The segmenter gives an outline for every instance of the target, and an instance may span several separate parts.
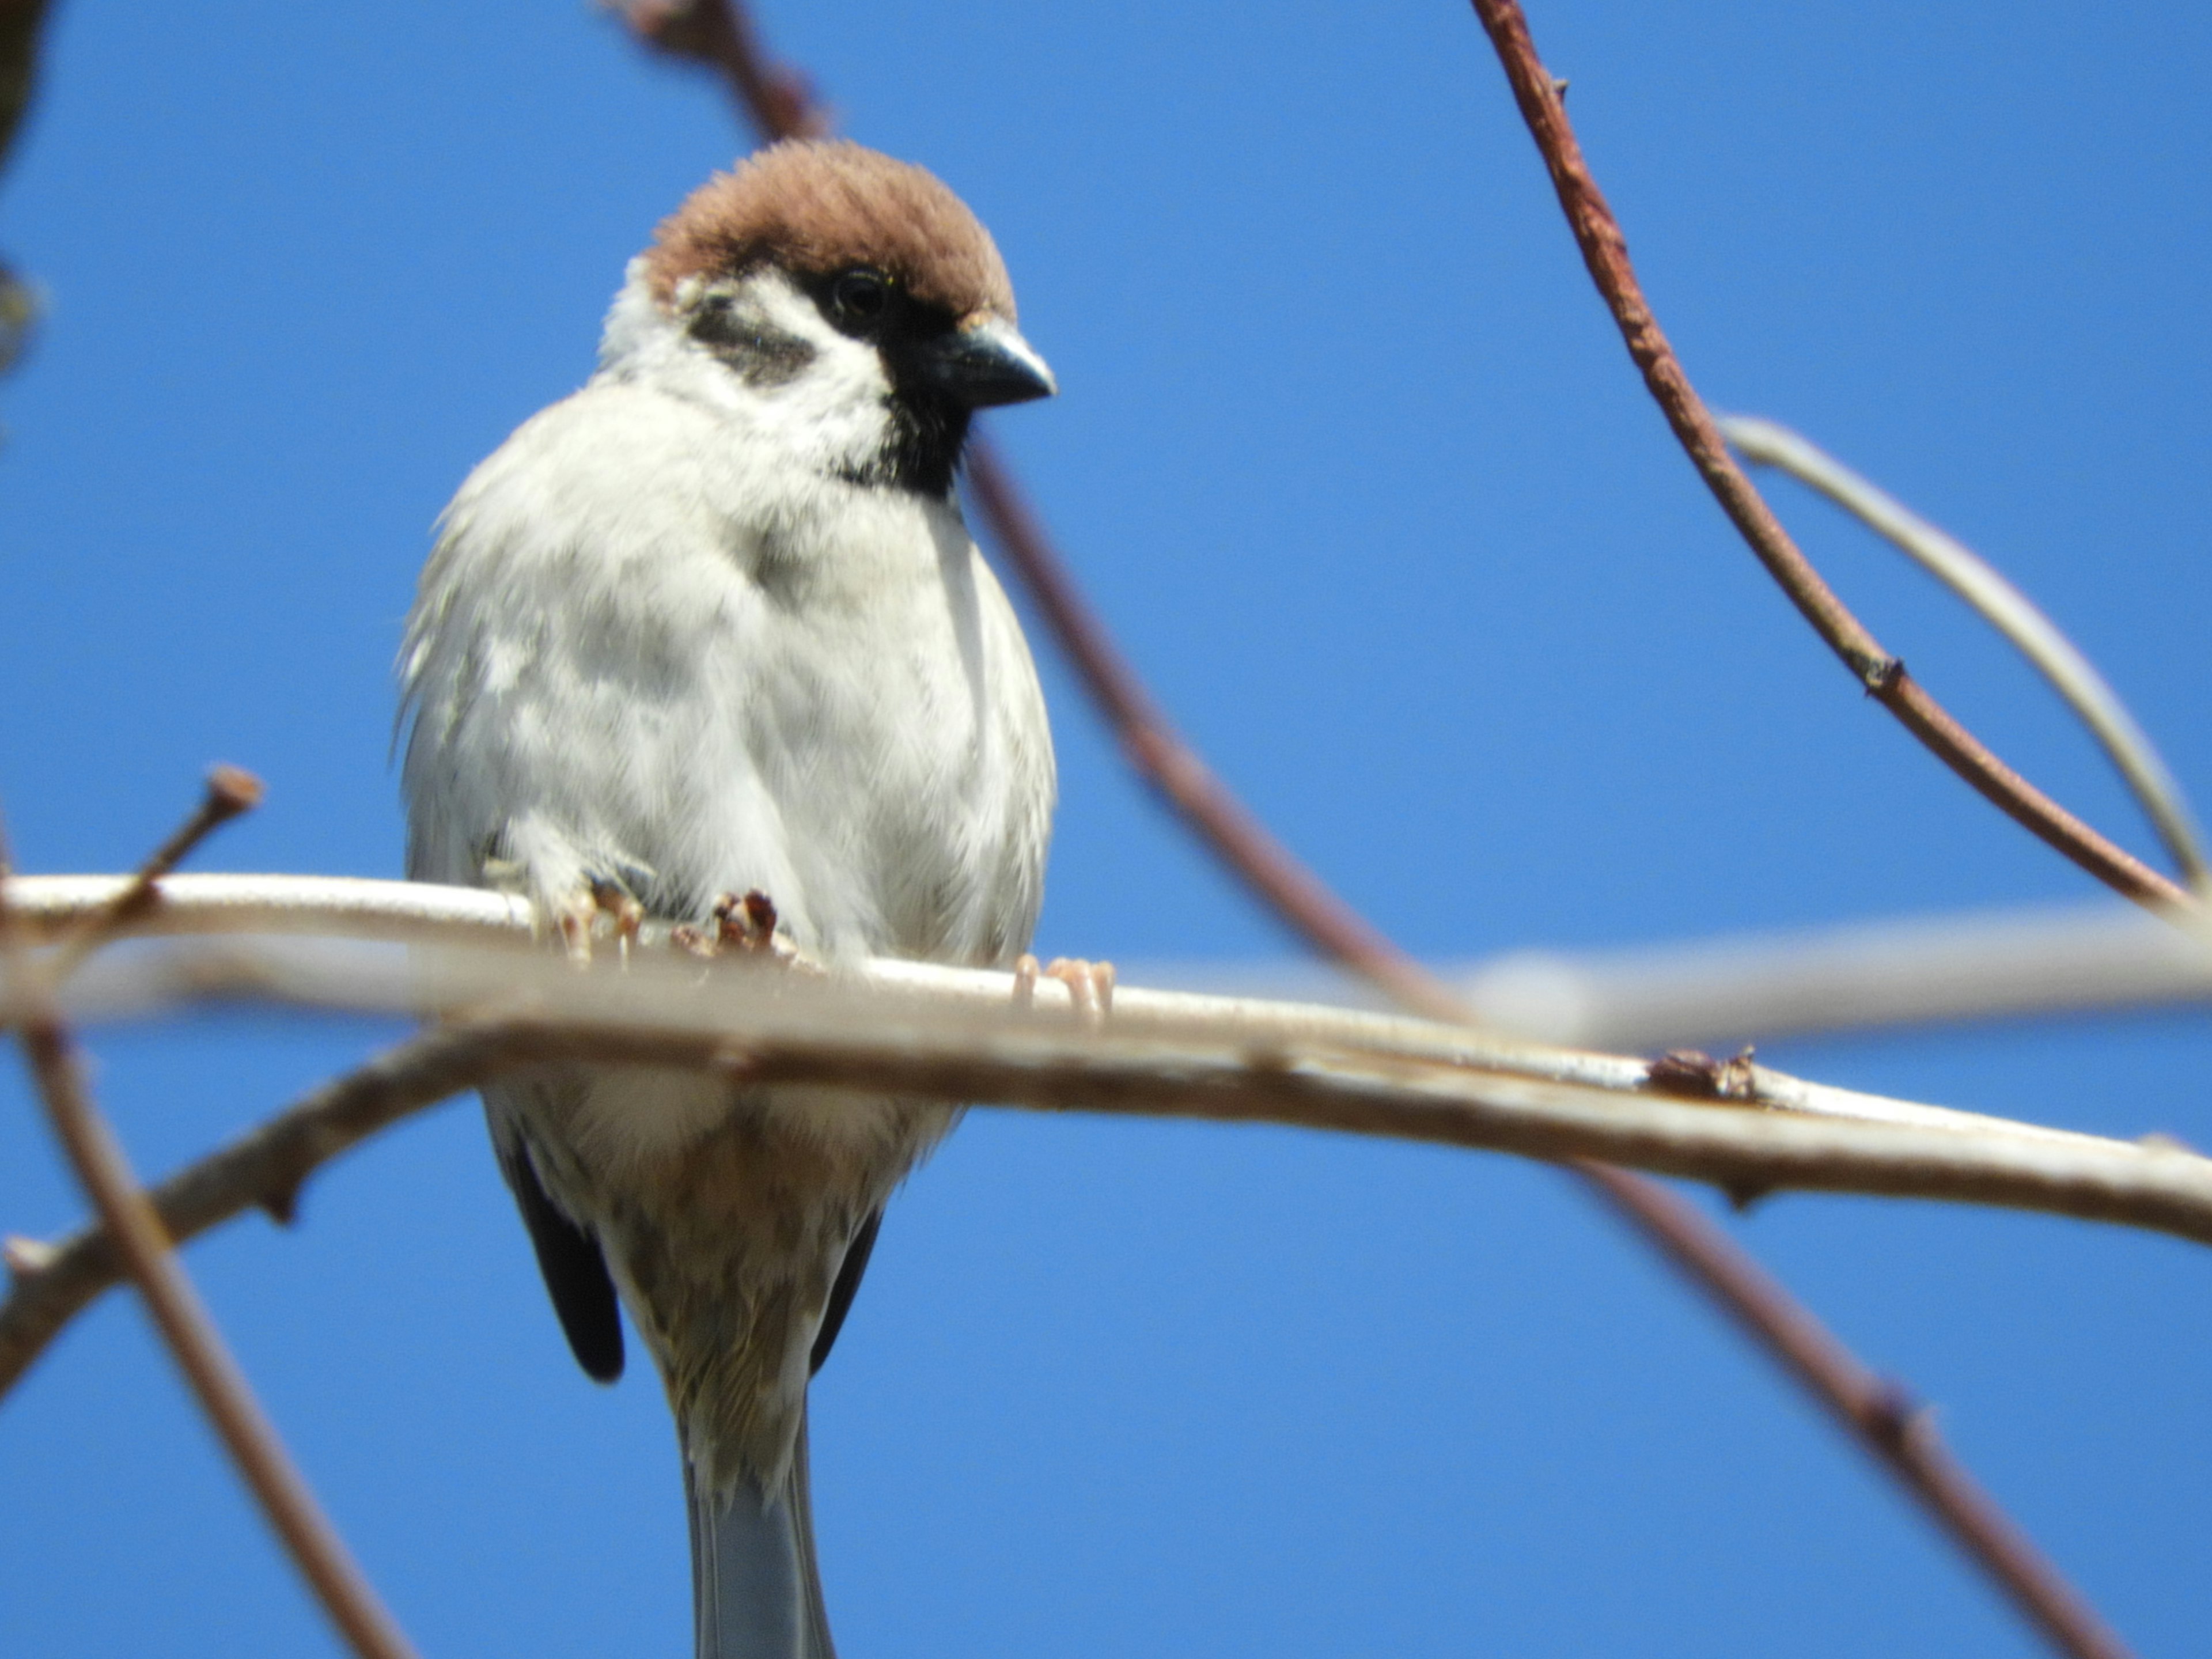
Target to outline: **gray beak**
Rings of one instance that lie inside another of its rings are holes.
[[[1048,368],[1012,325],[993,317],[908,347],[908,362],[918,380],[957,404],[972,409],[1019,403],[1056,394],[1056,381]]]

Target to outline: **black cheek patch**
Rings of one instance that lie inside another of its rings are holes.
[[[690,336],[740,375],[749,386],[760,389],[786,385],[806,369],[817,355],[815,348],[801,337],[775,328],[757,315],[744,313],[727,300],[709,300],[693,316],[687,329]]]

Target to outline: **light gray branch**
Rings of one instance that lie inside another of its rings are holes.
[[[1018,1008],[1012,975],[882,960],[816,975],[732,960],[707,965],[661,946],[578,972],[557,953],[530,945],[526,915],[506,900],[465,890],[266,877],[169,878],[149,923],[170,933],[207,923],[429,939],[416,945],[247,938],[184,940],[86,967],[73,991],[140,1006],[219,994],[325,1007],[439,1013],[448,1022],[337,1081],[155,1189],[162,1219],[180,1241],[256,1206],[283,1215],[308,1175],[370,1133],[503,1071],[556,1060],[681,1066],[719,1072],[738,1086],[797,1083],[1055,1110],[1192,1117],[1386,1136],[1551,1159],[1591,1158],[1703,1180],[1740,1195],[1799,1188],[1951,1200],[2117,1222],[2212,1243],[2212,1162],[2175,1146],[2125,1142],[1828,1088],[1749,1066],[1674,1068],[1662,1089],[1646,1060],[1523,1043],[1429,1022],[1314,1006],[1121,988],[1105,1030],[1089,1027],[1054,981]],[[90,1231],[53,1246],[14,1242],[15,1290],[0,1310],[0,1389],[6,1388],[67,1320],[115,1280],[106,1239]],[[12,882],[18,909],[58,930],[106,890],[86,878]]]
[[[1759,417],[1723,416],[1719,423],[1729,441],[1749,461],[1781,469],[1850,512],[1936,576],[2013,643],[2057,691],[2106,752],[2140,803],[2185,881],[2200,892],[2207,891],[2208,872],[2199,831],[2183,792],[2151,740],[2100,672],[2047,616],[1990,563],[1790,428]]]
[[[2132,907],[2103,906],[1966,914],[1573,955],[1520,951],[1472,968],[1456,981],[1486,1022],[1538,1042],[1632,1048],[2064,1013],[2094,1013],[2212,1002],[2212,952],[2197,935]]]

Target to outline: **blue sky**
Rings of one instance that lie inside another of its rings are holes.
[[[860,138],[937,169],[993,227],[1064,396],[995,422],[1102,609],[1193,738],[1304,855],[1389,931],[1439,959],[2088,896],[2088,884],[1969,795],[1860,696],[1766,584],[1673,448],[1593,296],[1480,33],[1462,6],[849,3],[762,14]],[[1820,1419],[1560,1176],[1515,1161],[1279,1133],[977,1113],[894,1206],[867,1286],[816,1396],[817,1502],[830,1606],[848,1655],[2028,1653],[2022,1630]],[[35,117],[0,186],[0,244],[51,302],[36,351],[0,389],[0,802],[27,869],[103,871],[133,862],[221,758],[268,779],[268,806],[210,849],[203,867],[397,874],[390,660],[433,517],[469,468],[524,416],[579,384],[623,261],[688,188],[744,147],[717,88],[642,55],[584,3],[314,7],[222,0],[186,11],[63,0]],[[1663,320],[1711,399],[1796,423],[2000,563],[2101,662],[2202,802],[2212,794],[2206,659],[2212,15],[2189,6],[1680,1],[1661,9],[1537,0],[1532,21]],[[468,1103],[389,1135],[313,1187],[293,1234],[249,1220],[193,1249],[194,1269],[310,1474],[426,1655],[682,1653],[689,1634],[672,1437],[649,1381],[596,1389],[569,1363]],[[1865,1200],[1787,1198],[1730,1224],[1874,1362],[1913,1380],[1969,1461],[2146,1655],[2196,1651],[2209,1621],[2208,1262],[2184,1244],[2051,1220]],[[0,1650],[28,1655],[333,1650],[128,1304],[115,1298],[72,1331],[0,1413]],[[2191,1015],[1769,1048],[1762,1058],[1831,1081],[2090,1128],[2212,1139],[2205,1022]],[[1133,961],[1276,959],[1291,949],[1131,786],[1065,674],[1048,663],[1064,794],[1041,946]],[[1783,514],[1887,643],[2004,752],[2090,818],[2147,846],[2124,798],[2049,696],[1930,586],[1815,501],[1778,484]],[[149,1173],[252,1121],[397,1030],[238,1018],[97,1037],[102,1097]],[[0,1230],[48,1234],[80,1213],[13,1076],[0,1084]]]

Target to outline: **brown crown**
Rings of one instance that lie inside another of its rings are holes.
[[[767,264],[805,275],[826,275],[860,264],[885,270],[917,298],[963,319],[986,312],[1012,320],[1016,311],[1005,265],[988,233],[953,192],[930,173],[848,141],[791,140],[758,152],[696,189],[659,228],[646,260],[653,290],[665,302],[687,276],[736,275]]]

